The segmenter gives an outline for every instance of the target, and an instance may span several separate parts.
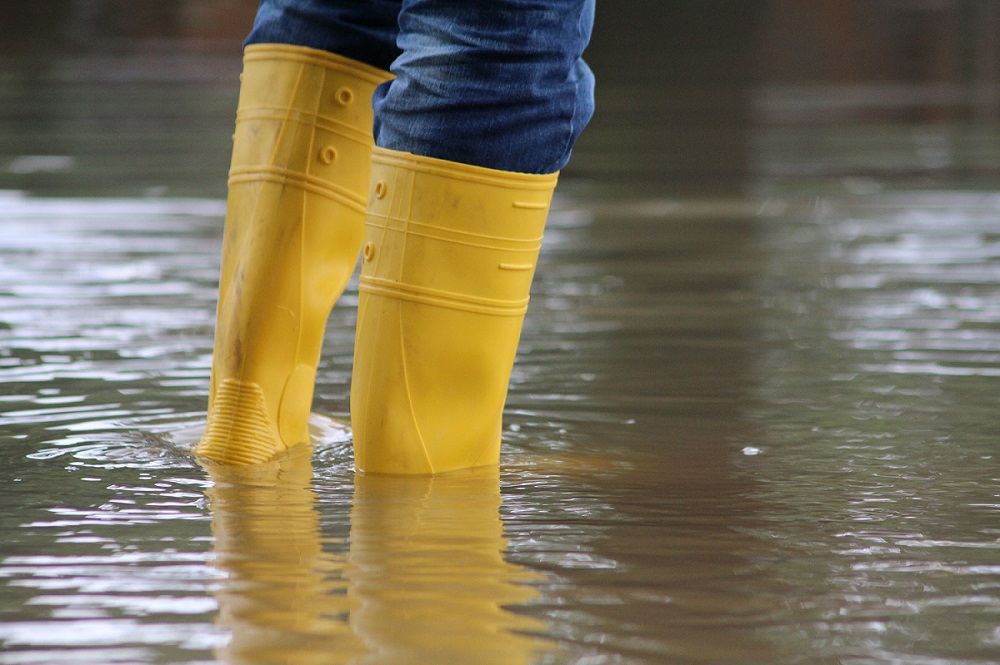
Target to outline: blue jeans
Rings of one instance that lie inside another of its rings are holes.
[[[557,172],[567,163],[574,143],[593,113],[594,76],[581,57],[592,30],[595,0],[262,0],[253,29],[246,43],[284,43],[321,49],[393,72],[397,78],[380,86],[374,94],[374,139],[380,147],[494,169],[538,174]]]

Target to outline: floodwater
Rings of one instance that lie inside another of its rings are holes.
[[[221,198],[235,88],[228,59],[208,75],[165,78],[150,58],[119,69],[71,61],[7,72],[0,108],[5,126],[0,235],[0,665],[79,663],[776,663],[994,663],[1000,661],[1000,462],[997,389],[1000,372],[1000,194],[980,187],[997,154],[989,145],[930,127],[807,132],[798,127],[750,128],[752,184],[741,194],[663,196],[651,187],[629,195],[568,178],[554,206],[510,391],[500,469],[428,478],[357,477],[352,471],[348,403],[356,282],[332,313],[314,407],[313,442],[279,462],[246,469],[204,468],[189,454],[206,407],[224,202]],[[906,183],[850,166],[882,160],[889,143],[908,165]],[[916,168],[944,151],[972,162],[942,182]],[[832,163],[838,168],[805,184],[791,175]]]

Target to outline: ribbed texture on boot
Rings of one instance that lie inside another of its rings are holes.
[[[217,387],[205,434],[199,445],[198,453],[219,463],[228,464],[248,464],[266,461],[274,456],[274,439],[277,435],[274,425],[268,416],[264,394],[259,385],[226,378]]]

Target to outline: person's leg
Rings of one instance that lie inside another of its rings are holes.
[[[375,147],[364,243],[351,404],[355,462],[359,470],[384,473],[431,473],[498,463],[502,412],[557,169],[564,165],[593,108],[593,77],[580,57],[590,33],[593,0],[493,0],[489,3],[453,0],[404,0],[399,43],[404,51],[391,67],[397,78],[375,91]]]
[[[403,0],[398,44],[403,51],[390,68],[397,78],[379,87],[375,95],[375,140],[379,147],[493,169],[527,173],[553,173],[567,164],[573,144],[592,115],[594,104],[594,77],[581,57],[591,35],[595,0]]]
[[[400,53],[396,43],[398,32],[398,18],[402,0],[261,0],[252,30],[246,40],[245,45],[275,43],[301,46],[330,52],[386,71]]]
[[[356,266],[362,236],[373,141],[371,100],[375,87],[391,74],[358,58],[383,63],[394,39],[385,26],[387,2],[354,3],[354,13],[341,10],[346,3],[265,0],[245,53],[231,169],[207,427],[195,453],[220,463],[264,462],[292,444],[308,441],[308,419],[327,316]],[[351,35],[357,26],[382,26],[381,37]],[[378,50],[357,50],[357,44],[381,45]],[[365,14],[364,8],[380,8],[381,14]],[[315,41],[315,35],[326,35],[324,42]]]

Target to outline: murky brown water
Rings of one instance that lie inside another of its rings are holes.
[[[117,72],[122,87],[108,87],[108,71],[63,61],[44,73],[7,70],[2,98],[4,188],[0,208],[0,663],[988,663],[1000,661],[1000,477],[996,386],[1000,369],[1000,195],[976,190],[996,153],[948,144],[977,169],[968,183],[909,171],[906,182],[841,168],[846,140],[819,141],[811,154],[779,126],[748,130],[757,160],[750,194],[667,198],[648,185],[637,195],[569,177],[552,214],[510,395],[500,472],[404,480],[354,477],[346,423],[356,288],[353,284],[333,314],[317,391],[314,448],[251,470],[204,470],[188,455],[207,400],[225,165],[234,84],[197,76],[166,83],[154,58]],[[850,154],[860,163],[879,164],[886,144],[918,159],[920,146],[890,126]],[[580,156],[585,161],[600,153],[600,135]],[[821,164],[804,185],[801,164]],[[826,136],[848,137],[857,131],[828,128]]]

